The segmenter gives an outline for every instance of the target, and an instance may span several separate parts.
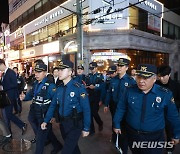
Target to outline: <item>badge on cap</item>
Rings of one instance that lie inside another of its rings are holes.
[[[81,93],[80,95],[83,99],[84,97],[85,99],[86,95],[85,93]]]
[[[156,102],[159,103],[161,102],[161,97],[156,97]]]
[[[70,95],[72,97],[74,97],[75,93],[73,92],[71,92]]]
[[[128,83],[126,81],[124,85],[127,87],[128,85]]]
[[[140,70],[144,72],[148,71],[147,70],[147,67],[143,66],[142,65]]]

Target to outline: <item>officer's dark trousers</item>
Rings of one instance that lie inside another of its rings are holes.
[[[111,100],[109,104],[109,107],[112,119],[112,138],[111,139],[114,144],[116,141],[116,134],[113,130],[113,120],[116,109],[116,105],[117,106],[114,102],[114,101]]]
[[[96,99],[98,100],[94,100],[93,102],[90,102],[91,112],[91,133],[94,133],[95,131],[94,123],[93,118],[94,118],[98,125],[101,126],[103,123],[98,113],[99,109],[99,99]]]
[[[48,124],[48,125],[46,130],[42,130],[40,125],[41,125],[44,120],[43,119],[40,115],[41,115],[41,109],[39,105],[35,104],[31,104],[29,113],[28,118],[28,119],[35,134],[36,138],[36,149],[35,154],[43,154],[44,146],[45,143],[47,139],[48,138],[51,142],[54,148],[58,147],[62,147],[61,143],[58,141],[52,130],[52,124]],[[36,113],[39,111],[39,114]]]
[[[13,108],[14,102],[17,100],[11,100],[11,105],[7,106],[3,109],[3,116],[4,120],[8,127],[11,133],[11,128],[10,121],[11,121],[15,124],[20,128],[24,127],[24,123],[17,117],[13,114]]]
[[[173,131],[171,127],[170,128],[170,123],[166,120],[165,126],[165,130],[167,141],[168,142],[172,141],[173,135]],[[166,151],[171,152],[173,152],[175,147],[174,146],[171,148],[166,148]]]
[[[64,145],[62,150],[61,153],[62,154],[79,154],[81,153],[78,145],[78,141],[82,131],[82,120],[79,120],[77,124],[77,127],[75,124],[73,119],[69,119],[69,120],[62,121],[60,125],[60,130],[64,141]]]
[[[142,142],[153,142],[164,141],[164,131],[162,130],[157,132],[144,134],[135,132],[134,130],[127,128],[128,142],[130,148],[132,152],[132,154],[163,154],[164,149],[162,148],[139,148],[135,147],[137,148],[132,148],[133,144],[134,141],[139,142],[137,141]]]

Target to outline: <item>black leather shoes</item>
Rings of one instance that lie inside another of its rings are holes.
[[[0,142],[0,146],[3,145],[4,145],[10,142],[12,138],[11,139],[11,135],[10,137],[3,136],[2,140]]]
[[[100,126],[99,124],[99,129],[98,127],[99,131],[101,131],[103,130],[103,122]]]
[[[34,144],[35,142],[36,144],[36,138],[35,138],[30,141],[30,142]]]
[[[61,151],[63,147],[61,146],[59,146],[55,148],[51,151],[51,154],[56,154],[60,151]]]
[[[28,124],[24,123],[24,127],[22,127],[22,135],[24,135],[27,129],[27,125]]]

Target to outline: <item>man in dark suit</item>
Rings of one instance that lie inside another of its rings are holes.
[[[11,105],[6,106],[3,110],[4,110],[3,115],[3,117],[11,133],[11,129],[10,122],[11,121],[17,125],[22,131],[22,135],[24,134],[27,128],[27,124],[23,122],[17,117],[13,114],[13,106],[18,97],[18,91],[17,80],[15,72],[11,69],[9,68],[5,65],[5,61],[2,59],[0,59],[0,71],[4,72],[3,73],[1,80],[1,84],[3,89],[7,94],[11,102]]]

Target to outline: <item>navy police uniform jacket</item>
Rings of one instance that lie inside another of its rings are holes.
[[[103,75],[99,73],[95,73],[95,74],[90,73],[86,78],[86,84],[87,86],[92,85],[96,86],[95,87],[95,89],[89,89],[89,88],[87,89],[89,96],[90,102],[97,101],[98,103],[101,99],[101,102],[103,98],[102,97],[102,91],[104,87],[103,76]]]
[[[114,124],[114,128],[121,129],[120,122],[122,119],[124,114],[126,114],[126,121],[129,126],[136,130],[141,131],[154,132],[165,128],[165,115],[173,128],[174,138],[180,138],[180,121],[172,93],[172,92],[155,84],[154,85],[150,91],[146,94],[141,91],[137,86],[138,85],[131,87],[127,88],[123,98],[119,100],[116,112],[113,120]]]
[[[85,90],[84,86],[80,84],[72,79],[64,86],[64,85],[59,86],[56,92],[55,96],[54,96],[47,113],[45,117],[44,122],[49,122],[52,117],[57,104],[59,104],[59,113],[60,117],[68,117],[72,115],[73,109],[74,108],[78,109],[77,110],[77,113],[83,113],[83,122],[84,126],[83,130],[85,131],[89,131],[90,129],[90,108],[89,101],[86,90]]]
[[[83,73],[82,75],[78,75],[74,77],[74,80],[81,84],[85,84],[86,78],[86,77]]]
[[[127,74],[126,74],[120,79],[118,75],[110,80],[110,82],[109,87],[108,87],[105,101],[105,105],[108,106],[110,102],[111,98],[112,98],[113,102],[117,104],[119,100],[119,98],[120,100],[126,88],[130,86],[135,85],[135,83],[136,83],[134,79]]]
[[[37,80],[36,80],[33,85],[33,86],[29,92],[28,91],[25,97],[24,101],[32,100],[32,99],[37,102],[42,103],[44,103],[46,101],[50,101],[53,97],[55,93],[56,89],[56,88],[55,84],[51,83],[50,84],[47,77],[45,77],[39,84]],[[47,93],[44,93],[43,95],[42,90],[46,92]],[[43,97],[43,101],[41,98],[39,97]]]

